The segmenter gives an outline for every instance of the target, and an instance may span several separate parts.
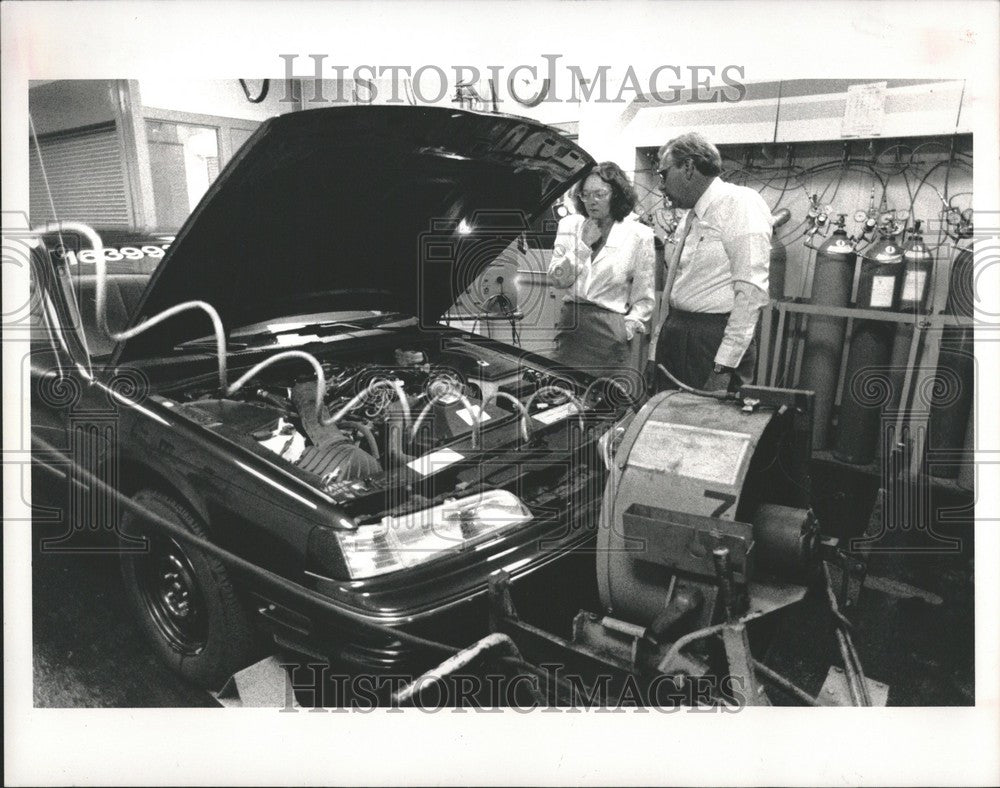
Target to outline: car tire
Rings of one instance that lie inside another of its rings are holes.
[[[252,662],[258,651],[256,639],[245,608],[236,593],[225,565],[215,558],[142,522],[139,516],[127,510],[121,520],[122,545],[121,568],[127,598],[136,618],[161,660],[190,682],[211,690],[218,690],[229,676]],[[144,489],[132,498],[138,505],[202,538],[209,538],[205,524],[185,506],[164,493]],[[147,548],[141,552],[136,551],[136,537],[147,537]]]

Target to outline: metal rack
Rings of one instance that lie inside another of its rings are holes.
[[[930,403],[920,403],[918,395],[936,375],[940,356],[943,329],[947,327],[975,328],[976,319],[942,313],[887,312],[879,310],[817,305],[794,299],[771,300],[763,310],[761,318],[760,352],[757,367],[757,379],[762,385],[775,386],[790,380],[792,388],[798,384],[806,336],[802,316],[817,315],[848,319],[845,347],[849,344],[855,320],[869,320],[912,325],[914,329],[910,344],[901,398],[895,413],[894,428],[896,436],[909,435],[911,440],[909,471],[910,478],[917,478],[923,465],[927,426],[930,415]],[[844,385],[845,350],[838,379],[838,393]],[[816,452],[814,455],[837,462],[830,452]],[[953,483],[942,482],[942,486],[959,490]],[[867,467],[844,464],[861,470]]]

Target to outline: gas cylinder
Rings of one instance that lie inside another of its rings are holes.
[[[812,445],[813,449],[825,449],[828,444],[829,425],[843,350],[846,325],[846,318],[812,314],[808,318],[808,325],[801,373],[797,387],[814,391],[814,415]],[[848,305],[857,257],[853,245],[841,223],[816,250],[811,298],[811,304],[839,307]]]
[[[958,249],[949,275],[949,288],[944,311],[949,314],[969,319],[974,318],[974,292],[973,273],[974,263],[973,250],[969,245]]]
[[[772,236],[769,263],[769,296],[772,301],[781,301],[785,296],[785,287],[787,260],[787,251],[776,231],[788,221],[791,215],[790,209],[783,208],[772,215]],[[779,318],[777,310],[773,310],[771,320],[771,338],[767,356],[769,360],[773,359],[778,338],[777,329]]]
[[[834,456],[845,463],[864,465],[873,461],[880,434],[880,423],[883,409],[891,397],[891,382],[888,371],[892,347],[894,324],[876,320],[856,320],[854,324],[845,375]]]
[[[861,319],[854,322],[844,382],[834,455],[839,460],[853,464],[867,464],[873,461],[880,436],[880,427],[883,409],[892,399],[892,379],[889,373],[895,327],[895,323]],[[902,250],[893,236],[885,235],[862,255],[856,306],[860,309],[892,310],[898,302],[898,290],[903,259]]]
[[[973,329],[967,326],[946,326],[942,332],[941,345],[929,419],[927,445],[929,456],[928,470],[934,477],[955,478],[961,469],[961,461],[954,456],[964,447],[974,394]],[[949,292],[944,313],[964,318],[973,318],[973,253],[971,247],[960,250],[953,262],[949,282]],[[934,460],[933,453],[939,454]]]
[[[975,408],[971,407],[968,418],[966,433],[960,465],[956,480],[958,486],[966,491],[974,492],[976,479],[975,453]]]
[[[916,221],[912,232],[903,247],[903,268],[898,300],[898,311],[912,315],[914,322],[897,323],[890,364],[891,393],[887,408],[894,411],[902,400],[902,389],[910,362],[911,347],[915,331],[914,323],[920,315],[926,313],[933,275],[934,257],[924,242],[920,229],[921,221]]]
[[[787,256],[787,252],[776,231],[790,220],[791,213],[788,208],[783,208],[772,215],[772,236],[769,263],[769,295],[772,300],[781,300],[785,294],[785,287]]]
[[[916,314],[926,313],[933,277],[934,257],[924,242],[921,230],[922,221],[914,222],[914,229],[903,249],[903,259],[904,265],[898,299],[898,311]]]
[[[892,310],[896,307],[901,276],[903,259],[902,248],[892,235],[884,235],[862,254],[856,305],[860,309]]]

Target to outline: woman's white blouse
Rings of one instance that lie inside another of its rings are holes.
[[[577,273],[575,280],[567,289],[564,299],[589,302],[623,315],[638,324],[635,329],[643,333],[647,332],[655,301],[654,287],[655,267],[654,235],[652,229],[629,216],[613,225],[605,244],[594,257],[589,246],[582,240],[582,232],[586,217],[575,213],[560,220],[552,256],[548,270],[551,275],[557,266],[568,266]]]

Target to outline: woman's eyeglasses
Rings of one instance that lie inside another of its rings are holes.
[[[582,191],[580,194],[582,200],[586,200],[603,199],[607,198],[611,195],[611,191],[607,189],[598,189],[600,190],[588,191]]]

